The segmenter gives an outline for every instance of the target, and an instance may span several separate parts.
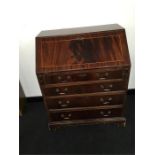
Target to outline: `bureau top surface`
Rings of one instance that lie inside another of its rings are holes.
[[[116,24],[111,25],[98,26],[79,28],[66,29],[54,30],[42,31],[36,38],[36,70],[39,74],[39,72],[51,72],[71,70],[87,69],[96,68],[115,66],[130,65],[130,61],[125,31],[122,27]]]
[[[71,35],[85,33],[91,33],[98,32],[107,31],[120,30],[124,28],[117,24],[109,24],[111,25],[107,25],[93,26],[82,27],[72,28],[59,29],[53,30],[49,30],[41,31],[37,37],[49,37],[62,36]]]

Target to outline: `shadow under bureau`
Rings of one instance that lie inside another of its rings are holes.
[[[116,24],[110,25],[88,27],[67,29],[42,31],[36,38],[36,72],[39,83],[48,115],[49,124],[48,122],[49,129],[61,126],[68,125],[90,124],[99,123],[116,123],[125,126],[126,122],[124,115],[124,107],[126,92],[128,88],[128,84],[130,71],[130,60],[125,32],[124,28]]]

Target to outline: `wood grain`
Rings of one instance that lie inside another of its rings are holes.
[[[127,43],[125,33],[125,31],[120,30],[122,31],[114,30],[117,32],[112,31],[108,31],[96,32],[94,37],[94,33],[88,33],[78,34],[82,36],[80,36],[76,35],[66,36],[62,37],[64,38],[58,37],[54,39],[52,36],[49,35],[48,38],[40,37],[36,37],[36,44],[37,68],[37,72],[52,71],[74,70],[83,69],[96,68],[100,68],[104,66],[113,66],[130,65],[130,61],[128,51]],[[109,32],[108,34],[106,33]]]
[[[126,122],[124,115],[124,105],[127,91],[131,65],[126,36],[124,28],[116,24],[108,25],[67,29],[42,31],[36,38],[36,72],[39,84],[44,100],[49,122],[49,129],[61,126],[70,125],[87,124],[110,123],[124,124],[122,125],[125,126]]]

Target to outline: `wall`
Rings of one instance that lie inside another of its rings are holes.
[[[35,73],[35,36],[42,30],[43,30],[74,27],[109,24],[113,23],[117,23],[121,25],[126,29],[127,37],[128,44],[131,57],[132,67],[131,71],[131,75],[129,84],[129,88],[135,88],[135,83],[134,78],[135,68],[134,53],[135,49],[134,44],[134,4],[133,0],[110,0],[106,1],[102,0],[76,0],[78,1],[69,0],[41,1],[32,1],[26,0],[28,1],[22,1],[20,5],[20,22],[19,29],[20,27],[19,54],[19,69],[20,75],[19,73],[20,80],[24,90],[27,97],[34,96],[40,96],[41,94]]]

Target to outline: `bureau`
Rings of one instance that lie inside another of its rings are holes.
[[[55,128],[67,125],[92,124],[105,123],[103,124],[112,123],[125,126],[126,122],[126,119],[124,115],[124,109],[126,93],[128,89],[128,85],[130,70],[130,59],[126,37],[125,29],[117,24],[87,27],[67,29],[63,29],[42,31],[40,33],[36,38],[36,72],[42,94],[48,117],[48,123],[49,129],[55,129]]]

